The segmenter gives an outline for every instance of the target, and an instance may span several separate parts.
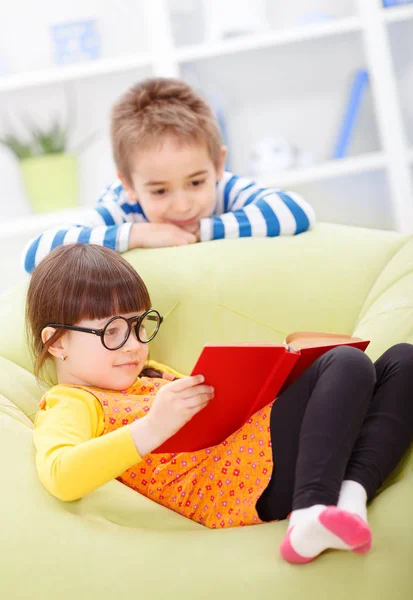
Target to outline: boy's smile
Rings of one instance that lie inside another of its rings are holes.
[[[171,223],[191,232],[198,231],[200,219],[213,215],[216,201],[216,184],[223,175],[226,152],[226,148],[222,148],[219,169],[216,168],[209,155],[206,145],[196,143],[189,145],[168,136],[159,146],[152,146],[138,155],[131,167],[131,183],[126,182],[125,176],[119,175],[130,198],[138,200],[148,220],[154,223]]]
[[[170,219],[170,222],[182,228],[184,228],[193,224],[195,224],[199,221],[198,220],[196,217],[191,219],[185,220],[176,220]]]

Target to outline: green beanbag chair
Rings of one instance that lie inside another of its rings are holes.
[[[209,530],[150,501],[114,480],[79,501],[64,504],[47,493],[37,479],[32,434],[32,424],[42,392],[34,379],[24,332],[25,283],[0,296],[0,597],[5,600],[110,600],[127,598],[193,600],[277,600],[411,600],[413,596],[413,458],[409,452],[368,509],[374,537],[373,548],[367,556],[329,550],[309,565],[291,566],[280,558],[278,548],[287,528],[287,521],[235,529]],[[374,359],[390,346],[401,341],[413,342],[413,236],[388,232],[321,224],[309,232],[295,237],[225,240],[174,248],[130,251],[125,256],[146,280],[154,306],[167,318],[151,349],[151,357],[189,373],[205,342],[260,340],[282,341],[287,333],[304,329],[350,333],[372,340],[367,352]]]

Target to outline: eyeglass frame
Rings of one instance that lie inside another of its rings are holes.
[[[156,309],[149,309],[139,316],[135,316],[127,318],[120,316],[115,316],[109,319],[109,321],[100,329],[83,327],[73,325],[50,323],[45,327],[52,327],[56,329],[64,329],[93,334],[99,337],[104,348],[110,351],[114,351],[119,349],[127,343],[131,334],[133,323],[137,323],[134,328],[138,341],[145,344],[153,340],[157,334],[164,319]],[[114,348],[109,348],[104,341],[104,335],[107,328],[115,319],[122,319],[128,324],[128,333],[125,339],[121,344]],[[159,323],[158,327],[152,336],[146,341],[141,340],[139,333],[139,329],[142,322],[149,313],[156,313],[158,317]]]

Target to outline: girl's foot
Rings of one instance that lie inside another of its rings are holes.
[[[282,557],[290,563],[303,564],[311,561],[325,550],[330,549],[350,550],[359,553],[365,553],[370,550],[372,537],[370,528],[362,518],[357,515],[334,506],[315,505],[309,508],[292,511],[289,528],[280,548]]]

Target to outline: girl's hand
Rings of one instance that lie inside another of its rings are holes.
[[[131,228],[129,242],[129,248],[156,248],[165,247],[186,245],[198,242],[196,235],[177,226],[171,223],[134,223]]]
[[[147,415],[130,425],[136,448],[141,456],[149,453],[160,445],[180,429],[197,413],[205,407],[214,396],[214,391],[212,387],[203,384],[204,378],[201,374],[176,380],[164,386],[157,394],[151,409]]]

